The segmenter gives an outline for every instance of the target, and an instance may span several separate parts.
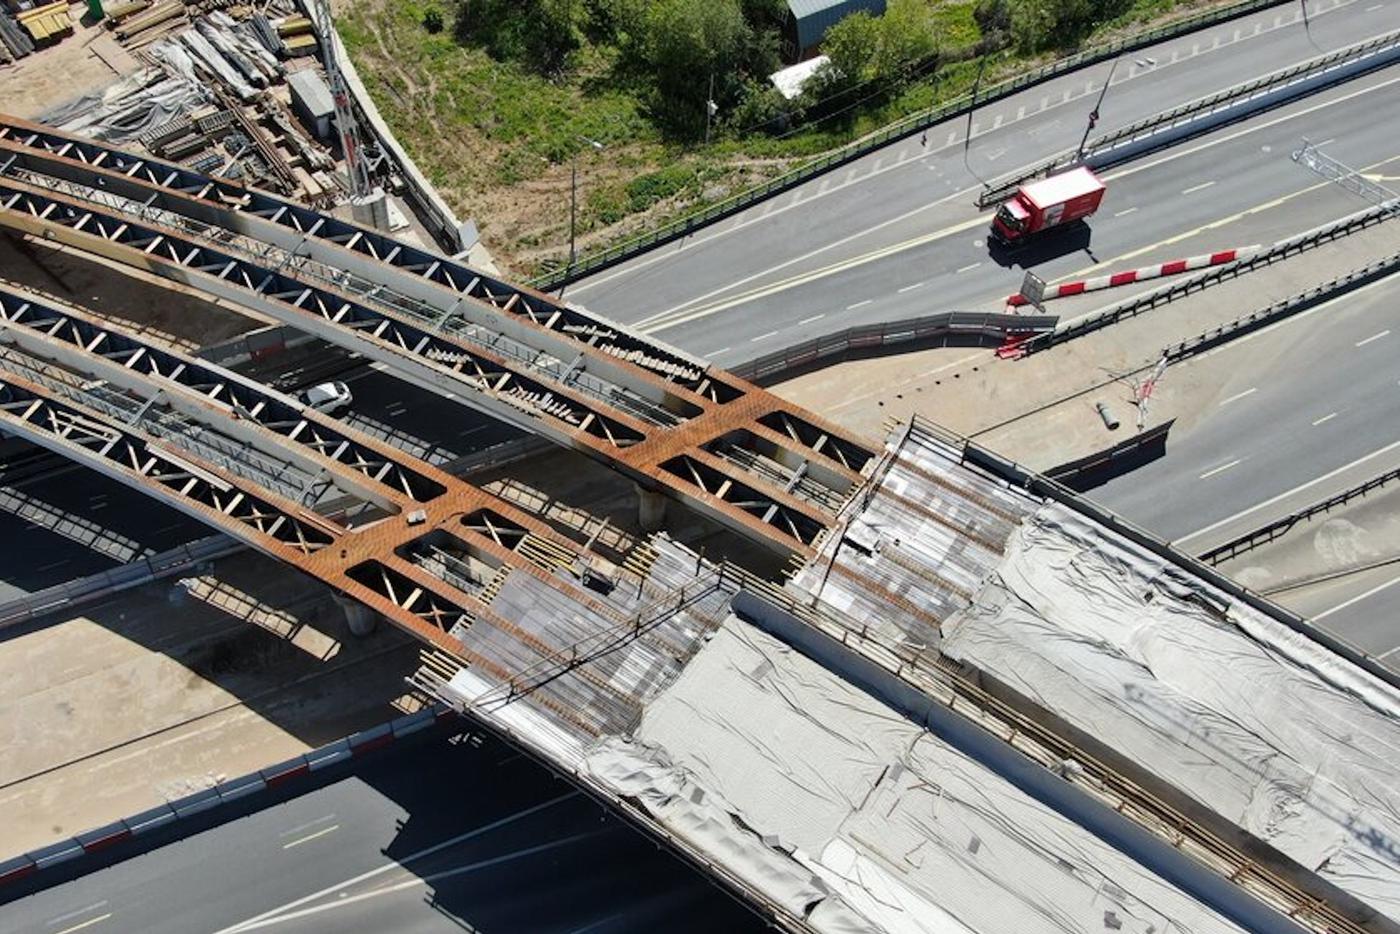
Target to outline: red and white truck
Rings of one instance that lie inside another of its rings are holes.
[[[1017,244],[1042,231],[1089,217],[1098,209],[1106,189],[1104,184],[1088,167],[1079,167],[1044,179],[1022,185],[1013,197],[1001,205],[996,214],[992,226],[992,236],[1003,243]]]

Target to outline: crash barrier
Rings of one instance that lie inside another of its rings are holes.
[[[1021,72],[1014,77],[981,90],[976,96],[966,95],[931,109],[902,118],[867,136],[822,155],[789,172],[674,221],[663,224],[622,243],[579,258],[573,264],[530,280],[530,285],[545,292],[566,285],[682,237],[899,140],[917,134],[935,124],[952,119],[1069,72],[1113,58],[1121,54],[1284,3],[1289,0],[1248,0],[1208,11],[1071,55],[1046,65]]]
[[[1136,283],[1227,263],[1252,256],[1262,248],[1254,245],[1155,264],[1151,266],[1108,274],[1081,280],[1068,281],[1046,286],[1041,297],[1042,301],[1071,296]],[[1029,299],[1017,292],[1006,299],[1006,305],[1013,307],[1020,307],[1030,303]]]
[[[1210,268],[1195,276],[1147,293],[1101,312],[1081,317],[1051,332],[1033,337],[1020,346],[1020,355],[1024,356],[1085,335],[1224,281],[1320,246],[1382,222],[1400,213],[1400,202],[1387,202],[1281,241],[1249,258]]]
[[[244,549],[244,545],[222,535],[215,535],[122,565],[116,568],[63,583],[0,604],[0,630],[60,610],[89,602],[169,576],[194,565],[228,556]]]
[[[1055,158],[1009,178],[1002,178],[980,193],[976,201],[979,207],[995,206],[1010,197],[1022,184],[1081,164],[1097,170],[1109,168],[1221,126],[1285,104],[1400,61],[1400,33],[1392,32],[1163,112],[1092,140],[1082,153],[1066,151]]]
[[[435,705],[350,736],[275,765],[235,778],[73,837],[0,862],[0,889],[76,858],[96,853],[180,820],[195,816],[254,794],[279,787],[290,781],[352,758],[368,753],[455,716],[451,709]]]
[[[853,327],[799,343],[726,369],[730,373],[760,385],[765,385],[859,355],[873,355],[897,351],[903,352],[918,346],[1001,346],[1020,339],[1050,332],[1058,322],[1058,317],[966,312],[948,312],[914,318]]]
[[[1043,475],[1078,493],[1084,492],[1139,464],[1139,459],[1153,457],[1158,449],[1164,449],[1167,436],[1175,420],[1172,419],[1103,450],[1049,469]]]
[[[931,424],[916,416],[922,430],[943,436],[962,452],[963,462],[988,471],[1014,485],[1056,501],[1125,537],[1163,559],[1203,579],[1222,591],[1312,641],[1339,655],[1390,686],[1400,689],[1400,671],[1389,668],[1373,656],[1244,586],[1196,558],[1179,551],[1136,525],[1104,509],[1055,480],[1029,470],[966,439]]]
[[[1298,524],[1351,502],[1387,485],[1400,478],[1400,467],[1379,475],[1339,493],[1299,509],[1260,527],[1249,531],[1199,555],[1198,560],[1213,566],[1217,566],[1237,556],[1282,537]]]
[[[1165,348],[1163,354],[1172,364],[1233,340],[1241,336],[1345,294],[1372,282],[1400,271],[1400,252],[1390,256],[1227,323]]]

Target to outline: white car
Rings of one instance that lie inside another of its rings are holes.
[[[330,381],[313,386],[300,392],[297,397],[304,405],[318,412],[333,415],[348,407],[353,401],[353,396],[349,387],[342,381]]]

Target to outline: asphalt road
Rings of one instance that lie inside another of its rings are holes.
[[[1171,436],[1165,456],[1089,492],[1090,498],[1190,552],[1218,540],[1217,529],[1245,530],[1261,525],[1292,507],[1269,508],[1299,488],[1307,490],[1306,503],[1336,491],[1315,481],[1354,463],[1363,479],[1400,464],[1400,332],[1395,310],[1400,300],[1400,275],[1394,276],[1215,352],[1240,360],[1237,374],[1205,411],[1192,413],[1186,431]],[[1327,627],[1377,654],[1400,646],[1400,615],[1396,615],[1398,593],[1391,587],[1324,618]],[[1330,607],[1319,604],[1313,612],[1324,613]],[[1175,374],[1168,368],[1164,386]]]
[[[443,731],[365,758],[324,786],[1,907],[0,928],[10,934],[139,932],[149,934],[250,931],[429,934],[433,932],[695,932],[764,930],[757,919],[702,877],[538,766],[489,738],[478,745]]]
[[[1400,93],[1400,68],[1392,68],[1107,174],[1110,188],[1103,209],[1090,223],[1029,248],[1015,260],[1051,281],[1239,246],[1270,243],[1358,210],[1367,204],[1294,163],[1289,156],[1305,134],[1326,143],[1325,151],[1347,163],[1386,177],[1400,168],[1400,146],[1390,124],[1374,117]],[[840,328],[949,310],[1000,310],[1005,297],[1020,286],[1021,269],[1001,268],[987,252],[984,221],[975,218],[921,233],[895,248],[876,247],[854,257],[788,276],[785,280],[675,311],[646,325],[664,339],[722,364],[736,362]]]
[[[730,363],[844,326],[951,309],[984,307],[1016,289],[1021,274],[997,267],[983,244],[986,222],[970,204],[977,182],[964,166],[962,144],[944,145],[962,126],[930,131],[928,150],[915,139],[899,143],[693,236],[569,287],[571,299],[624,322],[634,323],[687,350]],[[1343,45],[1400,27],[1400,1],[1348,4],[1313,17],[1311,39],[1288,21],[1297,11],[1267,14],[1257,37],[1253,18],[1131,56],[1136,60],[1156,59],[1156,67],[1122,62],[1103,108],[1106,129]],[[1170,167],[1110,183],[1109,199],[1092,226],[1092,250],[1101,260],[1139,250],[1237,211],[1257,206],[1301,187],[1296,166],[1269,167],[1261,146],[1271,142],[1257,137],[1241,142],[1227,176],[1219,145],[1167,163]],[[969,157],[973,171],[986,178],[1078,144],[1090,96],[1099,88],[1080,74],[1030,90],[977,115],[988,129],[974,138]],[[1304,133],[1320,140],[1347,132],[1344,116],[1333,133],[1330,113],[1315,112],[1273,134],[1273,159],[1283,164]],[[1080,252],[1058,260],[1028,258],[1048,279],[1090,264]],[[1265,232],[1241,229],[1229,233],[1255,243]],[[1187,197],[1179,193],[1214,178],[1218,184]],[[1278,226],[1283,233],[1300,229],[1295,223]]]

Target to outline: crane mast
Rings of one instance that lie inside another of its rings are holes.
[[[329,0],[312,0],[315,10],[316,27],[334,108],[335,120],[350,182],[352,198],[358,200],[370,196],[373,191],[368,161],[361,145],[358,128],[351,105],[348,87],[334,51],[334,29]]]

